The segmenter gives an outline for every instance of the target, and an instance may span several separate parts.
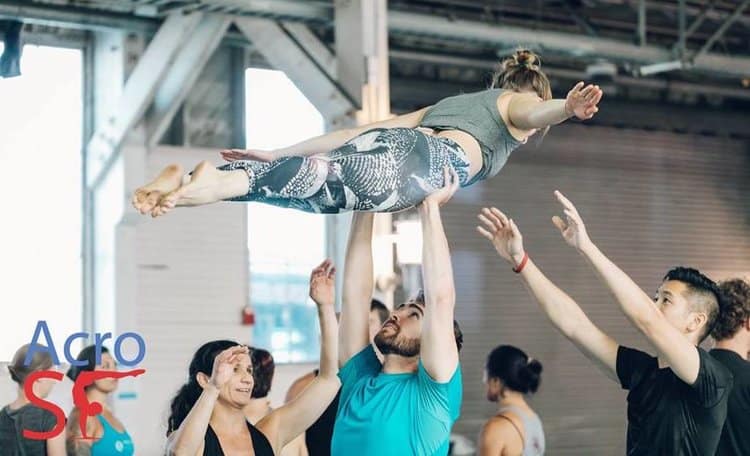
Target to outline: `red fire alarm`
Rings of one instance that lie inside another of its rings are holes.
[[[242,324],[245,325],[254,325],[255,323],[255,314],[253,310],[250,306],[245,306],[242,311]]]

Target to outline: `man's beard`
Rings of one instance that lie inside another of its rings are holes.
[[[408,340],[398,340],[399,331],[398,331],[391,335],[385,335],[382,330],[377,333],[374,339],[374,343],[382,355],[388,355],[392,354],[404,357],[414,357],[419,355],[421,346],[419,338]]]

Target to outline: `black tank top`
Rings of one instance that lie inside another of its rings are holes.
[[[340,389],[339,391],[329,406],[318,419],[315,423],[308,428],[305,435],[305,440],[308,450],[309,456],[331,456],[331,444],[334,426],[338,409],[340,396]],[[315,375],[317,376],[319,372],[316,368]]]
[[[256,456],[275,456],[271,445],[266,436],[250,423],[246,422],[251,435],[251,439],[254,451]],[[225,456],[217,436],[209,424],[204,440],[204,449],[203,456]]]

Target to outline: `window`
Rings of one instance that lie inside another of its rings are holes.
[[[22,77],[0,79],[0,167],[0,192],[3,196],[3,218],[0,228],[0,301],[5,309],[11,308],[0,321],[0,360],[8,361],[18,347],[31,341],[37,320],[47,320],[57,351],[61,355],[65,338],[73,332],[80,331],[82,323],[82,266],[81,261],[82,209],[82,171],[81,148],[82,124],[82,56],[79,50],[26,45],[24,49],[21,63]],[[71,351],[76,352],[81,346],[74,346]]]
[[[252,344],[271,350],[277,362],[307,362],[317,360],[319,355],[319,334],[316,307],[308,297],[308,283],[310,271],[325,258],[325,217],[261,204],[250,204],[248,208],[248,241],[250,269],[250,300],[257,315]],[[323,117],[283,72],[249,68],[246,73],[246,132],[248,148],[269,149],[284,147],[324,133]]]

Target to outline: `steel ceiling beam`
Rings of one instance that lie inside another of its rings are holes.
[[[235,18],[235,24],[246,37],[274,68],[285,72],[288,76],[310,100],[329,122],[346,124],[357,109],[356,104],[340,86],[337,81],[331,78],[328,72],[312,59],[306,50],[298,43],[275,21],[267,19],[247,17]]]
[[[203,18],[203,14],[185,15],[177,13],[169,16],[151,41],[124,85],[122,93],[107,119],[98,128],[87,145],[87,186],[91,189],[97,188],[119,156],[120,149],[127,134],[140,120],[153,100],[158,88],[163,81],[182,45],[186,42]]]
[[[452,20],[432,15],[390,10],[388,14],[389,34],[434,37],[471,43],[476,42],[494,46],[523,45],[537,46],[548,51],[582,56],[589,55],[646,64],[668,61],[673,58],[670,49],[649,45],[641,46],[613,39],[587,37],[569,33],[534,30],[519,27],[505,26],[501,27],[476,21]],[[12,17],[36,20],[52,21],[58,25],[73,24],[83,28],[98,27],[153,30],[154,19],[119,14],[94,12],[90,9],[70,7],[65,8],[33,5],[15,0],[8,0],[0,5],[0,18]],[[750,57],[731,57],[713,53],[705,53],[694,60],[693,70],[736,77],[747,77],[750,73]],[[328,23],[332,21],[333,13],[331,9],[317,2],[307,2],[288,0],[281,0],[281,11],[290,18],[311,20]],[[278,18],[268,1],[214,0],[241,6],[245,14]]]
[[[741,4],[737,6],[734,12],[724,21],[716,32],[711,36],[700,50],[695,54],[694,59],[706,54],[712,47],[715,42],[723,36],[728,29],[740,16],[750,4],[750,0],[744,0]]]
[[[498,46],[510,44],[517,44],[541,48],[545,50],[577,56],[591,55],[642,63],[663,62],[673,58],[669,49],[650,45],[640,46],[612,39],[589,37],[566,33],[534,30],[508,26],[498,27],[487,24],[461,20],[451,20],[424,14],[408,13],[397,11],[388,11],[389,30],[393,33],[416,36],[448,38],[457,41],[481,43]],[[712,53],[707,53],[695,59],[692,68],[699,71],[742,77],[750,76],[750,57],[730,57]]]
[[[656,79],[648,79],[616,74],[611,81],[616,84],[627,87],[638,87],[646,89],[666,90],[681,93],[693,93],[726,97],[745,100],[750,100],[750,90],[739,88],[731,88],[714,85]],[[497,66],[497,61],[493,60],[466,58],[419,52],[392,50],[389,53],[391,59],[412,62],[430,63],[440,65],[452,65],[458,67],[480,69],[493,72]],[[550,67],[544,67],[545,73],[552,77],[573,80],[586,80],[586,73],[582,71]]]
[[[146,117],[147,135],[147,144],[152,147],[156,146],[169,126],[177,111],[194,85],[206,63],[213,54],[230,24],[232,19],[216,15],[212,15],[203,19],[195,30],[182,45],[180,50],[154,97],[153,106]]]

